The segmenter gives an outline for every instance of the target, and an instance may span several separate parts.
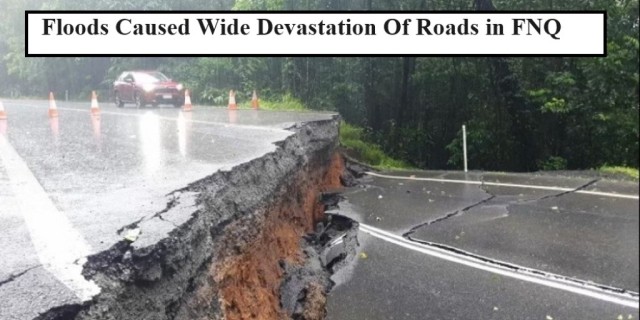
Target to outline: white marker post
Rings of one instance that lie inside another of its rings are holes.
[[[463,149],[464,165],[464,171],[465,173],[468,172],[467,152],[467,148],[466,131],[466,126],[462,124],[463,145]]]

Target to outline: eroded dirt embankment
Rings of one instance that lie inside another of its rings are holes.
[[[344,169],[341,157],[335,154],[331,159],[329,168],[325,163],[323,157],[310,162],[290,178],[274,197],[274,201],[265,208],[263,213],[240,220],[231,224],[222,240],[221,251],[234,247],[236,235],[244,233],[251,224],[256,234],[252,234],[246,245],[235,252],[228,254],[209,269],[209,273],[219,286],[223,313],[228,320],[241,319],[283,319],[289,317],[280,306],[280,290],[286,266],[302,266],[306,259],[301,247],[301,240],[304,235],[314,232],[315,223],[323,220],[324,207],[319,200],[319,195],[328,189],[340,187],[340,176]],[[310,319],[320,319],[324,314],[324,298],[325,284],[318,281],[309,281],[304,289],[309,295],[309,301],[305,304],[303,314]]]
[[[167,195],[167,208],[154,217],[166,222],[163,217],[188,212],[189,217],[166,237],[150,245],[140,246],[138,242],[122,241],[107,251],[90,257],[84,267],[84,275],[100,285],[102,292],[91,301],[81,306],[70,306],[42,315],[42,319],[57,319],[64,311],[68,319],[70,309],[80,319],[318,319],[324,316],[325,294],[330,288],[329,271],[320,255],[328,237],[321,234],[334,223],[324,217],[324,206],[321,202],[321,192],[339,187],[344,168],[343,160],[336,152],[339,118],[312,122],[289,128],[295,133],[279,144],[276,151],[239,166],[228,172],[220,172]],[[138,228],[143,238],[147,224],[135,222],[122,230]]]

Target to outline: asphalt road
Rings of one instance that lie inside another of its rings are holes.
[[[86,281],[80,274],[83,258],[106,249],[124,237],[117,231],[136,221],[150,217],[166,208],[171,192],[210,175],[219,170],[226,170],[275,150],[275,144],[291,134],[286,128],[301,122],[332,118],[328,113],[269,112],[249,110],[228,111],[222,108],[196,108],[189,114],[173,108],[147,109],[119,109],[112,105],[103,103],[100,118],[91,117],[88,103],[66,103],[58,101],[59,118],[52,120],[48,117],[48,101],[4,101],[4,105],[9,119],[0,122],[0,267],[0,319],[30,319],[53,307],[89,299],[100,290],[95,284]],[[164,237],[177,223],[190,217],[179,212],[170,217],[171,221],[157,221],[147,224],[135,244],[150,244]]]
[[[346,190],[339,209],[332,212],[350,217],[361,223],[359,238],[361,244],[359,257],[351,267],[341,270],[334,277],[336,285],[329,298],[329,319],[638,319],[638,183],[604,180],[595,178],[545,175],[414,171],[373,174],[361,179],[362,185]]]
[[[638,319],[638,183],[633,183],[564,176],[415,171],[388,173],[388,177],[364,177],[364,186],[347,190],[339,212],[361,222],[359,255],[355,262],[334,276],[337,285],[329,296],[328,319]],[[105,103],[99,120],[89,115],[89,103],[58,103],[60,116],[56,121],[47,117],[47,101],[4,101],[9,119],[0,123],[0,319],[29,319],[50,308],[89,299],[101,289],[79,276],[84,256],[102,251],[122,239],[120,228],[165,209],[171,192],[219,170],[225,170],[274,150],[274,144],[292,133],[283,129],[304,121],[329,118],[328,114],[309,113],[237,111],[197,108],[190,114],[172,108],[152,109],[119,109]],[[171,220],[147,224],[136,243],[143,246],[162,238],[186,217],[178,212],[166,217]]]
[[[349,274],[337,276],[345,278],[331,293],[328,302],[328,319],[342,320],[347,319],[498,319],[617,319],[621,315],[626,319],[638,319],[638,310],[576,294],[570,294],[564,291],[507,277],[437,258],[404,248],[361,232],[358,236],[361,243],[361,254],[365,254],[366,258],[359,257],[352,270],[341,271]]]

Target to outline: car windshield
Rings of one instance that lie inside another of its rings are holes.
[[[151,72],[149,73],[136,73],[135,76],[136,81],[142,83],[154,83],[158,82],[167,81],[169,80],[165,75],[159,72]]]

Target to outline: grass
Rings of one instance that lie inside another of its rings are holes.
[[[285,94],[281,99],[277,100],[259,100],[259,108],[263,110],[288,111],[306,111],[308,110],[301,101],[297,99],[290,94]],[[251,101],[246,101],[238,105],[242,109],[247,109],[251,108]]]
[[[343,121],[340,126],[340,144],[345,148],[351,151],[358,160],[375,168],[386,170],[411,169],[412,167],[406,162],[392,158],[383,151],[379,145],[366,141],[366,140],[363,128],[351,125]]]
[[[599,169],[600,172],[610,174],[614,174],[623,175],[632,178],[636,180],[639,180],[640,176],[638,168],[625,167],[617,166],[604,166]]]

